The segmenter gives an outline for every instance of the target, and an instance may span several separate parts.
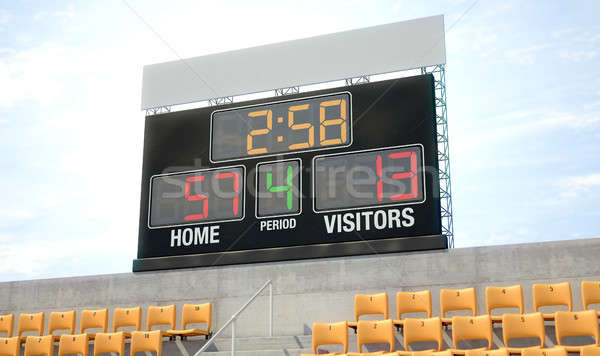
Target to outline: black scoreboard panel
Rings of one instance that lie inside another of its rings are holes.
[[[434,89],[432,75],[412,77],[231,104],[156,115],[146,117],[138,254],[133,266],[134,271],[270,261],[444,248],[448,245],[441,231]]]

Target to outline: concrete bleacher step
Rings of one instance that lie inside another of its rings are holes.
[[[274,355],[298,356],[302,353],[311,353],[311,335],[302,335],[300,336],[251,337],[246,337],[236,338],[236,355],[253,355],[276,356]],[[163,356],[192,356],[206,342],[203,340],[188,340],[182,341],[178,340],[175,342],[167,342],[163,343]],[[227,337],[219,337],[215,341],[202,355],[211,356],[220,356],[231,355],[231,338]]]

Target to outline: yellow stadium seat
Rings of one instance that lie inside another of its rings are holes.
[[[405,354],[405,356],[453,356],[452,350],[437,351],[425,350],[423,351],[416,351],[407,353],[403,352],[398,352],[398,355],[400,356]]]
[[[135,331],[131,333],[130,356],[134,356],[138,352],[152,351],[156,352],[156,356],[161,356],[162,352],[162,335],[159,329],[154,331]]]
[[[564,348],[560,347],[555,347],[553,348],[537,348],[527,349],[523,350],[522,356],[568,356],[567,352]]]
[[[365,315],[381,314],[383,320],[388,319],[389,314],[389,310],[388,299],[387,293],[381,293],[377,294],[356,294],[354,300],[355,322],[350,321],[347,323],[350,328],[356,329],[358,321],[360,316]]]
[[[113,312],[113,332],[118,332],[120,327],[135,327],[135,331],[140,331],[142,322],[142,314],[141,307],[137,307],[127,308],[115,308]],[[124,337],[129,339],[131,336],[131,332],[123,331]]]
[[[19,337],[11,337],[7,338],[0,338],[0,355],[3,356],[19,356],[20,354],[20,341]]]
[[[581,347],[580,356],[600,356],[600,347],[596,346],[587,346],[582,348]]]
[[[431,294],[429,290],[422,290],[424,291],[412,292],[398,292],[396,296],[396,303],[397,319],[393,321],[395,326],[402,327],[404,322],[402,319],[402,315],[406,313],[414,313],[421,312],[426,313],[427,318],[432,318],[432,309]]]
[[[174,330],[176,322],[176,305],[169,305],[167,306],[152,306],[148,307],[147,316],[147,330],[151,331],[153,326],[162,325],[169,325],[170,330]],[[166,330],[160,330],[162,336],[168,336],[172,338]]]
[[[484,315],[482,316],[454,316],[452,319],[452,338],[455,349],[452,351],[457,354],[463,354],[465,350],[459,347],[459,342],[467,340],[486,340],[489,346],[480,348],[482,350],[490,350],[493,344],[492,333],[492,325],[489,315]]]
[[[123,332],[117,332],[115,333],[98,333],[95,335],[94,346],[94,350],[93,355],[96,356],[103,353],[117,353],[121,356],[125,356],[124,354],[125,344],[125,340]]]
[[[108,309],[104,309],[92,310],[84,310],[81,312],[80,325],[80,334],[86,333],[86,329],[91,329],[98,328],[102,329],[103,334],[107,332],[108,322]],[[87,333],[90,339],[94,340],[96,335],[93,333]]]
[[[17,336],[20,337],[20,342],[22,343],[26,342],[27,336],[23,336],[22,333],[25,332],[34,331],[38,333],[38,336],[42,336],[44,331],[44,312],[29,314],[19,314],[18,331]]]
[[[404,347],[406,351],[409,351],[409,347],[412,342],[431,341],[436,342],[438,346],[437,349],[431,351],[441,351],[443,347],[442,326],[441,320],[438,316],[434,318],[418,319],[408,318],[404,320]]]
[[[182,340],[190,336],[195,336],[204,335],[207,340],[211,334],[212,310],[212,303],[205,303],[203,304],[184,304],[182,311],[182,330],[168,330],[169,335],[173,337],[180,336]],[[206,325],[205,329],[193,328],[188,328],[188,324],[197,324],[199,323],[205,323]]]
[[[583,346],[575,346],[564,345],[562,342],[562,338],[570,336],[593,336],[596,343],[584,346],[597,345],[600,341],[600,331],[598,325],[598,320],[596,312],[592,310],[586,310],[588,311],[574,312],[569,312],[559,311],[555,313],[555,328],[557,344],[565,349],[569,352],[579,352]]]
[[[40,355],[53,356],[54,352],[54,343],[52,335],[48,335],[44,336],[27,336],[26,338],[24,356],[35,356]]]
[[[385,343],[389,344],[390,352],[394,352],[395,344],[394,329],[392,320],[388,319],[387,320],[371,321],[362,320],[358,321],[357,330],[357,343],[358,351],[362,353],[362,345],[370,343]]]
[[[486,297],[486,306],[487,314],[489,314],[493,323],[502,323],[502,315],[492,315],[492,310],[500,308],[518,308],[520,314],[524,314],[524,307],[523,294],[521,285],[512,285],[514,286],[499,287],[488,286],[485,291]]]
[[[75,334],[75,329],[76,317],[74,309],[73,311],[61,312],[50,312],[48,334],[53,336],[53,341],[57,343],[60,339],[60,335],[53,335],[53,332],[59,330],[68,330],[68,334]]]
[[[60,335],[59,343],[58,356],[70,355],[73,354],[80,354],[84,356],[88,356],[89,342],[89,338],[87,334],[79,334],[75,335]]]
[[[539,312],[539,307],[554,306],[558,306],[563,305],[568,307],[568,311],[572,311],[572,301],[571,288],[569,282],[561,282],[563,283],[549,284],[534,284],[532,288],[534,311]],[[543,313],[544,320],[554,320],[554,313]]]
[[[5,315],[0,315],[0,333],[7,333],[6,338],[11,338],[13,333],[14,325],[14,315],[12,314],[9,314]]]
[[[538,312],[539,313],[519,314],[504,314],[502,322],[503,335],[504,345],[510,354],[521,354],[522,350],[526,348],[543,348],[545,343],[545,333],[544,320],[542,314]],[[510,340],[517,338],[536,338],[540,341],[539,345],[528,347],[524,347],[518,348],[509,346]]]
[[[466,310],[470,310],[473,316],[477,316],[477,308],[476,293],[474,288],[466,288],[457,290],[447,289],[442,289],[440,292],[440,307],[442,322],[444,326],[452,323],[452,319],[446,317],[446,313],[450,311]]]
[[[342,345],[345,353],[348,351],[348,328],[346,322],[338,322],[336,323],[314,323],[312,329],[312,346],[314,354],[317,354],[318,347],[324,345]]]
[[[465,356],[509,356],[509,351],[505,348],[499,348],[501,349],[487,350],[465,350]]]
[[[590,304],[600,304],[600,281],[583,281],[581,284],[581,289],[583,309],[587,311]],[[600,311],[597,311],[598,316],[600,317]]]

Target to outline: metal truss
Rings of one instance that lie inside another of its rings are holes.
[[[435,97],[437,132],[438,158],[439,170],[440,195],[442,227],[442,233],[448,238],[448,245],[450,248],[454,247],[453,213],[452,206],[451,181],[449,152],[446,95],[445,65],[434,65],[436,66],[424,67],[421,68],[421,74],[433,74],[434,78]]]
[[[167,113],[171,112],[171,106],[165,106],[161,107],[154,108],[148,109],[146,109],[146,116],[155,115],[160,114]]]
[[[345,79],[346,86],[358,85],[359,84],[369,83],[370,81],[370,76],[368,75],[365,75],[361,76],[353,78],[349,78]]]
[[[299,86],[293,86],[291,87],[275,89],[274,92],[275,92],[275,96],[282,96],[286,95],[295,94],[299,93]]]
[[[233,103],[233,96],[228,96],[224,97],[212,98],[208,100],[208,105],[211,106],[215,106]]]

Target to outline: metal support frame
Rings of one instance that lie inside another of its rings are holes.
[[[208,100],[208,105],[211,106],[215,106],[233,103],[233,96],[226,96],[224,97],[212,98]]]
[[[275,89],[274,92],[275,92],[275,96],[282,96],[286,95],[295,94],[299,93],[299,86],[293,86],[291,87]]]
[[[448,129],[446,97],[445,65],[434,65],[436,66],[424,67],[421,68],[421,74],[433,74],[434,78],[435,97],[437,132],[438,155],[440,194],[442,233],[448,238],[448,248],[454,247],[453,213],[452,206],[451,181],[449,152]]]
[[[155,108],[147,109],[146,111],[146,116],[154,115],[171,112],[171,106],[164,106]]]
[[[370,81],[370,76],[368,75],[362,75],[362,76],[351,78],[349,78],[345,79],[346,86],[358,85],[359,84],[369,83]]]
[[[236,321],[241,313],[257,298],[259,294],[269,287],[269,337],[273,337],[273,296],[272,281],[268,280],[260,289],[258,289],[252,297],[235,313],[234,313],[228,321],[203,345],[193,356],[198,356],[206,350],[226,328],[230,325],[232,326],[231,341],[231,356],[235,355],[235,333]]]

